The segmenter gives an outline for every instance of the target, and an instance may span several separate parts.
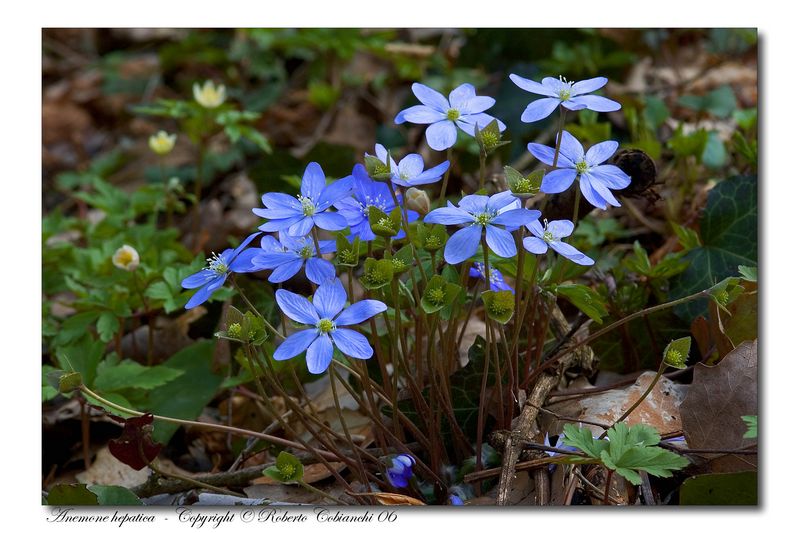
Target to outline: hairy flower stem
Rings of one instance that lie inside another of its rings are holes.
[[[485,405],[487,401],[486,395],[491,345],[491,320],[488,315],[488,311],[486,308],[485,313],[485,338],[486,344],[484,354],[484,363],[478,412],[477,434],[476,457],[476,467],[475,471],[478,472],[482,469],[482,448],[485,417]],[[484,287],[486,291],[490,290],[490,274],[489,254],[485,234],[484,232],[481,238],[484,258],[485,280]],[[478,496],[480,492],[480,488],[478,485]]]
[[[554,154],[552,169],[556,169],[560,152],[562,138],[562,134],[565,126],[566,111],[565,111],[563,106],[559,106],[560,116],[559,115],[558,129],[556,135],[556,139],[555,156]]]
[[[657,373],[645,391],[638,399],[635,403],[628,408],[611,426],[612,427],[626,419],[646,398],[651,392],[664,373],[667,367],[664,360],[662,361],[657,372]],[[605,429],[603,433],[599,437],[599,439],[603,439],[608,433],[608,429]]]
[[[530,306],[535,291],[539,264],[539,256],[535,255],[526,294],[519,308],[519,313],[515,315],[515,321],[513,339],[511,345],[511,351],[515,353],[519,347],[520,336],[527,310]],[[518,294],[522,292],[522,286],[518,285],[516,289]],[[517,277],[517,279],[523,279],[523,270]],[[533,318],[536,316],[533,311]],[[532,322],[528,327],[532,327]]]
[[[235,276],[230,276],[231,283],[237,291],[239,295],[252,312],[258,316],[263,322],[269,331],[278,338],[285,339],[285,336],[272,326],[250,301],[246,296],[242,290],[238,285],[235,280]]]
[[[351,449],[353,454],[356,458],[359,473],[364,486],[369,486],[366,470],[362,461],[360,453],[362,449],[355,445],[341,409],[338,393],[336,385],[336,380],[334,376],[335,371],[332,365],[328,367],[328,374],[332,391],[332,395],[340,423],[347,442]]]
[[[154,419],[170,423],[207,429],[213,431],[218,431],[227,433],[231,433],[266,441],[279,446],[288,447],[300,451],[304,451],[307,449],[305,445],[300,443],[267,434],[235,427],[204,422],[200,422],[157,415],[153,414]],[[80,385],[80,389],[85,395],[110,408],[119,412],[133,416],[144,416],[146,413],[127,408],[114,403],[106,399],[93,391],[84,385]],[[324,450],[314,449],[316,453],[330,460],[339,461],[340,457],[333,453]]]
[[[485,186],[486,167],[486,163],[487,155],[482,147],[479,151],[479,162],[480,166],[479,175],[479,190],[484,190]]]
[[[421,274],[422,280],[426,286],[428,279],[417,250],[411,237],[410,227],[409,223],[407,210],[402,208],[400,204],[399,199],[392,183],[387,183],[396,207],[400,209],[402,215],[401,220],[407,238],[413,254],[414,259]],[[420,312],[421,314],[421,301],[417,293],[416,297]],[[417,286],[414,282],[414,288]]]
[[[581,198],[581,191],[579,187],[576,187],[575,198],[573,212],[572,222],[575,229],[576,230],[579,211],[580,202]]]
[[[450,173],[453,166],[452,161],[452,149],[451,147],[447,149],[446,160],[450,162],[450,164],[445,173],[443,178],[441,190],[438,202],[439,206],[443,206],[446,195],[446,192]]]

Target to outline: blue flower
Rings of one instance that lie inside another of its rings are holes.
[[[406,122],[417,124],[430,124],[426,131],[426,138],[431,148],[438,151],[446,150],[455,144],[457,137],[456,125],[469,135],[474,136],[476,123],[481,130],[495,118],[483,112],[494,105],[495,99],[485,96],[476,96],[475,88],[469,84],[462,84],[451,92],[448,99],[436,91],[420,83],[413,83],[412,91],[422,104],[413,106],[402,111],[394,118],[397,125]],[[501,121],[497,120],[500,131],[504,131],[507,127]]]
[[[450,505],[457,506],[465,506],[464,502],[460,496],[454,494],[450,494],[449,499]]]
[[[254,269],[260,270],[267,269],[273,270],[268,279],[271,283],[281,283],[293,277],[304,265],[306,277],[315,284],[320,284],[336,275],[335,267],[327,260],[317,257],[316,248],[312,238],[308,236],[296,238],[290,236],[284,232],[279,232],[279,241],[271,236],[265,236],[261,241],[261,248],[257,254],[253,254],[251,260]],[[330,253],[335,251],[336,246],[334,240],[319,240],[319,246],[321,253]]]
[[[561,78],[546,77],[539,83],[511,73],[509,78],[519,87],[525,90],[546,97],[534,101],[527,106],[520,119],[524,122],[535,122],[548,116],[560,105],[569,110],[574,111],[584,109],[588,109],[600,112],[607,112],[619,110],[622,106],[617,102],[601,96],[585,94],[598,90],[608,82],[608,78],[598,77],[577,82],[568,82]]]
[[[594,260],[584,254],[572,246],[561,241],[561,239],[570,235],[574,231],[574,226],[572,222],[568,220],[559,220],[548,222],[545,228],[537,219],[525,226],[534,236],[523,238],[523,247],[530,252],[536,254],[544,254],[550,248],[572,261],[580,265],[589,266],[594,264]]]
[[[250,235],[235,249],[227,249],[218,255],[214,254],[208,260],[208,266],[182,280],[181,285],[184,289],[192,289],[199,288],[186,304],[184,309],[191,309],[207,301],[211,294],[224,284],[230,272],[251,272],[251,255],[247,253],[241,253],[248,244],[261,233],[257,232]]]
[[[343,229],[347,227],[346,219],[341,214],[325,211],[337,201],[350,194],[352,186],[352,177],[341,178],[327,187],[324,172],[318,163],[312,162],[306,167],[301,184],[301,194],[296,198],[284,193],[266,193],[261,198],[266,208],[254,208],[253,213],[269,220],[258,228],[264,231],[269,232],[287,230],[288,236],[301,237],[308,235],[314,225],[326,230],[334,231]]]
[[[315,292],[312,304],[304,297],[282,289],[276,290],[276,301],[285,315],[298,323],[313,326],[290,335],[275,351],[273,356],[275,360],[287,360],[307,351],[306,362],[309,371],[313,374],[320,374],[327,369],[333,358],[333,344],[345,355],[359,359],[369,359],[373,353],[372,347],[364,335],[356,331],[341,327],[358,324],[386,310],[387,306],[380,301],[367,299],[359,301],[344,309],[347,299],[347,295],[339,279],[333,278],[322,283]]]
[[[438,165],[427,170],[424,170],[424,162],[422,156],[418,154],[408,154],[397,164],[393,158],[389,158],[388,152],[382,144],[375,144],[375,157],[385,164],[388,159],[391,173],[391,181],[395,184],[402,187],[417,187],[423,185],[430,184],[439,181],[450,165],[449,161],[445,161]]]
[[[509,290],[515,293],[514,289],[504,281],[502,274],[495,268],[490,268],[489,283],[490,289],[493,291]],[[469,276],[483,280],[485,280],[485,268],[483,262],[475,262],[469,271]]]
[[[399,454],[390,459],[392,464],[387,470],[388,480],[394,488],[404,488],[408,486],[409,481],[413,475],[412,467],[415,465],[415,459],[411,456],[407,454]]]
[[[448,202],[448,206],[433,210],[425,217],[424,222],[447,225],[468,224],[467,226],[455,232],[447,242],[444,252],[445,261],[450,264],[458,264],[471,257],[476,253],[485,229],[486,242],[491,250],[500,257],[513,257],[518,252],[511,231],[540,217],[540,211],[521,208],[521,203],[508,191],[489,196],[479,195],[467,195],[459,203],[457,207]],[[497,225],[507,226],[502,229]]]
[[[350,241],[357,237],[362,241],[373,241],[376,237],[372,230],[368,219],[369,207],[373,205],[388,215],[396,206],[387,183],[374,181],[370,179],[364,166],[357,163],[353,169],[353,197],[347,197],[336,201],[334,205],[338,211],[346,220],[352,233],[347,237]],[[415,222],[419,217],[418,213],[409,210],[407,213],[409,222]],[[405,232],[401,230],[395,238],[399,239],[404,238]],[[398,199],[401,205],[403,204],[402,196],[398,194]]]
[[[567,451],[577,452],[581,451],[572,446],[563,445],[563,441],[565,437],[563,433],[557,435],[556,441],[554,444],[550,444],[550,437],[547,432],[545,435],[543,444],[560,450]],[[559,452],[553,451],[545,450],[545,452],[549,457],[553,457]],[[556,468],[556,464],[549,464],[548,467],[549,472],[552,473]]]
[[[631,178],[616,166],[601,164],[616,152],[619,144],[615,141],[605,141],[592,146],[586,153],[579,141],[567,131],[563,131],[557,169],[547,173],[543,179],[540,190],[550,194],[563,192],[579,177],[580,190],[585,198],[594,206],[604,210],[609,205],[620,207],[619,203],[609,189],[624,189],[630,184]],[[527,148],[535,158],[552,167],[556,149],[537,143],[530,143]]]

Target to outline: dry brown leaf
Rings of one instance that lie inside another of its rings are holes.
[[[680,409],[686,441],[690,448],[703,449],[737,449],[752,444],[752,440],[742,438],[747,428],[740,416],[757,414],[757,341],[742,343],[715,366],[697,365],[694,370],[694,379],[687,392]],[[715,472],[729,472],[756,469],[757,455],[706,455],[712,462],[705,467]]]
[[[385,505],[389,506],[393,505],[398,506],[424,506],[425,503],[415,498],[401,494],[382,492],[374,492],[372,493],[366,492],[364,493],[348,493],[353,496],[368,496],[372,497],[381,505]]]

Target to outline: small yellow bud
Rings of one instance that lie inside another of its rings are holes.
[[[140,260],[139,255],[136,249],[128,245],[122,245],[114,254],[112,258],[112,263],[118,268],[133,272],[139,265]]]
[[[158,133],[149,137],[149,148],[155,153],[162,156],[171,152],[174,147],[176,140],[176,134],[169,134],[164,131],[159,131]]]
[[[201,87],[197,82],[193,86],[193,92],[195,100],[202,106],[209,109],[215,108],[221,105],[226,99],[226,89],[224,85],[215,86],[211,80],[207,80]]]
[[[431,205],[430,199],[426,192],[411,186],[405,193],[405,201],[408,208],[415,211],[421,215],[425,215],[429,213]]]

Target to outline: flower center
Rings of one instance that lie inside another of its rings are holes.
[[[459,118],[461,114],[459,110],[454,108],[450,108],[446,113],[446,118],[451,121],[455,121]]]
[[[441,246],[441,240],[438,236],[432,235],[428,235],[425,241],[425,246],[428,248],[436,248]]]
[[[284,478],[289,479],[293,477],[295,473],[296,467],[291,464],[282,464],[279,468],[281,474]]]
[[[550,231],[545,231],[543,235],[543,240],[549,243],[554,241],[555,239],[553,233]]]
[[[314,256],[315,251],[312,245],[308,244],[306,244],[303,248],[299,250],[299,254],[302,259],[306,259],[306,260]]]
[[[588,163],[584,160],[583,160],[576,163],[575,168],[577,172],[577,173],[581,175],[586,173],[589,169],[589,167]]]
[[[434,288],[429,291],[427,296],[430,301],[435,305],[440,305],[444,303],[445,295],[444,290],[440,288]]]
[[[561,101],[566,101],[570,99],[571,95],[573,82],[567,82],[563,76],[560,76],[560,81],[562,85],[558,92],[558,96]]]
[[[335,329],[334,323],[330,319],[324,318],[317,323],[317,328],[320,333],[325,334],[330,332]]]
[[[227,265],[222,258],[215,253],[212,253],[212,257],[207,260],[208,264],[207,269],[212,271],[218,274],[223,274],[227,273],[228,269]]]
[[[485,212],[475,215],[475,220],[477,224],[484,226],[488,225],[494,217],[494,213]]]
[[[304,216],[313,216],[316,211],[316,207],[311,199],[307,197],[299,197],[302,207],[302,211]]]

